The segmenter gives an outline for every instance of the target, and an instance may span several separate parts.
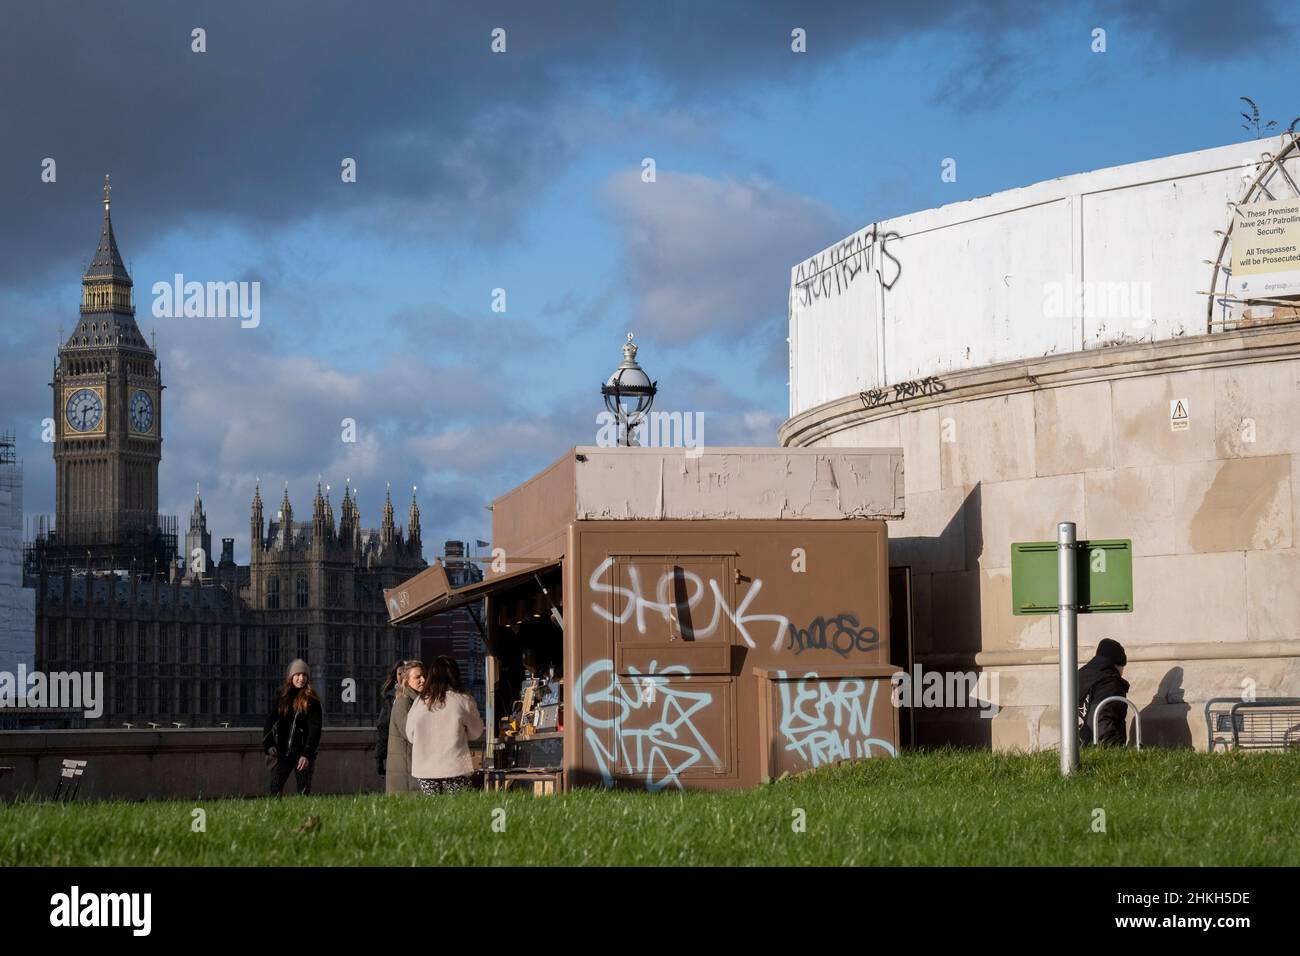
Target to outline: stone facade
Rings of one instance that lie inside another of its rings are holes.
[[[332,507],[318,488],[312,522],[294,522],[287,489],[277,519],[263,526],[260,489],[253,500],[251,561],[247,567],[223,559],[212,574],[131,575],[124,572],[87,575],[67,567],[40,573],[37,582],[37,658],[42,671],[104,671],[105,679],[104,717],[90,726],[155,723],[164,726],[259,725],[291,661],[298,656],[312,664],[312,680],[325,705],[328,725],[373,726],[382,685],[393,662],[420,652],[421,628],[389,628],[381,591],[423,568],[418,509],[413,500],[406,530],[395,524],[390,500],[379,529],[362,529],[355,500],[345,492],[341,524],[336,532]]]
[[[391,499],[387,497],[379,530],[362,529],[355,498],[345,490],[337,530],[332,507],[317,485],[311,522],[296,523],[286,489],[276,517],[263,531],[260,492],[255,496],[250,526],[251,547],[248,585],[240,594],[251,613],[256,642],[263,650],[267,693],[284,681],[284,666],[296,657],[325,664],[312,675],[328,706],[354,711],[371,722],[380,705],[379,693],[388,670],[397,659],[413,656],[419,649],[419,629],[391,630],[382,591],[424,568],[418,506],[412,497],[405,533],[395,522]]]
[[[905,456],[906,517],[890,526],[891,565],[911,567],[916,658],[924,667],[996,668],[1000,672],[1002,712],[990,722],[968,713],[918,712],[921,741],[959,741],[1005,748],[1051,746],[1057,741],[1056,616],[1012,616],[1010,562],[1012,541],[1054,540],[1057,521],[1074,520],[1080,538],[1132,538],[1135,607],[1131,614],[1080,615],[1081,662],[1103,636],[1117,639],[1128,649],[1130,696],[1142,712],[1144,742],[1206,746],[1203,706],[1213,696],[1240,696],[1249,685],[1259,697],[1300,695],[1300,329],[1294,326],[1250,329],[1133,345],[1122,345],[966,370],[943,376],[943,391],[871,409],[857,394],[807,410],[782,426],[782,441],[795,446],[902,447]],[[1170,427],[1173,401],[1183,402],[1187,428]]]

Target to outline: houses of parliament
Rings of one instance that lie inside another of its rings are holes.
[[[397,524],[391,497],[386,498],[379,528],[364,528],[356,497],[345,488],[337,517],[329,497],[317,484],[307,520],[297,520],[287,484],[268,521],[260,486],[251,490],[248,566],[234,563],[234,538],[224,538],[215,557],[201,497],[197,493],[182,540],[174,518],[158,515],[165,391],[157,353],[136,325],[133,285],[114,238],[109,187],[106,176],[101,234],[84,279],[79,320],[57,352],[52,379],[57,510],[51,526],[41,521],[24,551],[25,576],[36,589],[36,666],[41,671],[101,671],[105,679],[104,715],[91,726],[259,726],[294,657],[308,661],[330,725],[373,726],[383,681],[396,660],[447,652],[460,659],[463,673],[481,696],[481,668],[473,610],[456,612],[430,624],[390,628],[382,592],[424,568],[419,509],[413,494],[404,526]],[[481,579],[459,542],[447,542],[445,564],[456,585]]]

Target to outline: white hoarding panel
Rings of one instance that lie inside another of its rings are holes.
[[[1204,333],[1212,270],[1232,203],[1241,199],[1258,170],[1261,152],[1279,150],[1279,140],[1261,140],[1063,177],[874,224],[798,264],[790,273],[790,415],[862,391],[878,402],[925,393],[927,380],[951,371],[1120,343]],[[1260,295],[1300,293],[1300,200],[1248,205],[1234,230],[1235,285],[1249,284]],[[1287,163],[1292,180],[1300,180],[1296,162]]]

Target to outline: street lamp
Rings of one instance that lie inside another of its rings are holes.
[[[623,361],[600,389],[607,408],[625,428],[627,446],[631,447],[633,432],[650,410],[657,391],[657,382],[652,382],[636,361],[637,346],[633,342],[634,335],[629,331],[626,344],[622,345]]]

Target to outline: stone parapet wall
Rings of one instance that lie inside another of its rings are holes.
[[[50,797],[58,785],[63,759],[88,760],[77,799],[203,799],[262,796],[267,792],[268,771],[261,747],[261,730],[245,728],[215,729],[135,729],[125,730],[0,731],[0,766],[14,767],[13,771],[0,773],[0,799],[11,800],[24,793]],[[382,790],[384,781],[376,772],[374,760],[375,731],[371,728],[325,728],[312,785],[314,794],[356,793]],[[283,792],[294,793],[292,778]]]

